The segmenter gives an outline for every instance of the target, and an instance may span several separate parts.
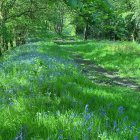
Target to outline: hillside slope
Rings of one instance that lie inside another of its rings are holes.
[[[135,82],[139,84],[139,79],[135,77],[140,76],[139,75],[138,68],[139,57],[135,57],[135,53],[138,55],[139,48],[135,45],[131,44],[133,51],[131,51],[125,46],[123,51],[111,46],[111,42],[95,42],[62,42],[58,44],[51,42],[40,42],[28,44],[7,52],[4,56],[0,58],[0,115],[0,140],[20,140],[25,139],[30,140],[37,139],[35,140],[56,139],[67,139],[76,140],[81,139],[85,140],[96,139],[124,140],[140,138],[140,95],[139,91],[128,87],[116,85],[104,84],[90,80],[88,76],[83,72],[83,68],[75,60],[75,56],[79,55],[86,59],[96,63],[96,65],[101,66],[111,71],[114,71],[113,67],[117,66],[118,76],[127,78],[128,76],[135,78]],[[134,77],[133,72],[125,73],[124,68],[128,68],[134,67],[137,72]],[[124,46],[124,44],[116,43],[115,46]],[[102,76],[98,75],[98,79],[105,80]],[[130,67],[130,57],[133,65]],[[123,57],[120,57],[119,53],[123,53]],[[93,70],[93,75],[97,75]],[[112,52],[106,50],[115,50]],[[132,52],[134,54],[129,54],[128,52]],[[125,58],[126,61],[121,61]]]

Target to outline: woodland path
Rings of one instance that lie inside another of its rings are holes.
[[[87,59],[82,58],[82,56],[78,55],[74,55],[73,58],[76,64],[77,63],[79,65],[82,71],[88,78],[89,79],[93,82],[95,83],[95,82],[102,85],[118,86],[127,87],[133,89],[137,91],[140,91],[140,85],[138,85],[135,81],[135,79],[131,78],[122,78],[117,75],[117,72],[115,72],[109,71],[102,67],[97,65],[93,62]]]
[[[69,52],[71,54],[74,61],[80,68],[83,74],[87,76],[93,83],[95,83],[107,86],[107,85],[114,86],[118,86],[125,87],[138,91],[140,91],[140,85],[136,83],[136,78],[130,78],[132,77],[124,78],[123,78],[119,76],[117,71],[109,71],[106,69],[100,66],[88,59],[85,59],[80,55],[68,49],[67,48],[67,52]],[[70,44],[72,44],[76,42],[74,41],[70,41],[66,42],[62,40],[58,41],[54,41],[61,49],[61,45]]]

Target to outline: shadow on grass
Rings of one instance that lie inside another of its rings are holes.
[[[87,73],[91,78],[93,76],[89,73],[97,72],[96,73],[103,76],[99,78],[103,78],[104,77],[109,79],[107,81],[103,80],[104,83],[120,85],[121,86],[131,87],[137,90],[139,90],[140,88],[138,80],[137,80],[140,75],[137,74],[137,76],[133,74],[132,76],[132,70],[137,72],[138,74],[139,67],[137,63],[139,56],[139,55],[135,49],[133,47],[133,51],[131,51],[130,47],[122,46],[122,48],[117,46],[117,43],[113,46],[108,47],[109,44],[104,44],[102,41],[101,43],[95,42],[85,42],[85,44],[77,45],[73,45],[69,43],[68,45],[65,45],[62,47],[65,51],[66,49],[67,54],[71,55],[76,63],[80,65],[82,65],[83,72]],[[125,78],[121,77],[118,76],[121,74],[123,74]],[[129,76],[127,74],[131,72],[131,75]],[[83,58],[87,58],[89,60],[87,60]],[[119,44],[118,44],[119,46],[121,45]],[[135,70],[134,69],[135,66]]]

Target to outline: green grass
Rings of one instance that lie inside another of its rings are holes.
[[[100,65],[109,70],[117,70],[120,76],[131,77],[140,77],[140,45],[136,43],[126,42],[122,42],[104,41],[89,41],[87,42],[81,42],[83,43],[79,42],[71,44],[67,43],[61,44],[64,48],[66,46],[68,50],[68,46],[69,48],[69,50],[73,51],[73,52],[81,54],[83,57],[91,60],[99,65]]]
[[[0,67],[0,140],[12,140],[20,137],[27,140],[44,140],[48,139],[55,140],[62,139],[69,140],[67,139],[76,140],[103,140],[107,139],[114,140],[126,140],[133,139],[136,137],[140,137],[140,96],[139,92],[124,87],[114,86],[104,86],[93,83],[85,76],[81,73],[79,68],[72,60],[72,53],[80,54],[85,58],[87,58],[108,69],[109,70],[118,70],[120,76],[130,77],[129,76],[135,77],[140,75],[138,67],[139,57],[134,58],[138,53],[139,47],[137,44],[116,42],[118,43],[103,41],[102,42],[92,41],[88,42],[82,42],[70,43],[72,42],[57,45],[52,42],[41,42],[22,46],[8,52],[1,58]],[[129,69],[133,67],[137,72],[135,76],[132,72],[126,73],[125,68]],[[127,61],[122,61],[125,57]],[[123,54],[120,57],[119,53]]]

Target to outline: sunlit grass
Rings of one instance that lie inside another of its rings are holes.
[[[80,42],[62,46],[57,45],[52,42],[41,42],[34,44],[26,45],[11,51],[2,58],[1,57],[0,78],[0,140],[25,139],[29,140],[62,139],[67,139],[75,140],[79,139],[86,140],[97,139],[124,140],[137,138],[140,134],[140,117],[139,119],[140,111],[139,112],[140,104],[140,96],[139,92],[126,88],[115,86],[104,86],[93,83],[83,75],[77,65],[72,61],[72,52],[76,53],[78,52],[84,57],[96,62],[96,63],[109,69],[113,69],[122,59],[117,56],[118,60],[116,62],[111,55],[111,57],[107,57],[107,52],[111,54],[113,52],[115,57],[118,49],[122,52],[121,48],[108,48],[113,44],[110,42],[100,42],[102,43],[88,41],[90,42]],[[124,63],[124,67],[130,67],[129,63]],[[109,59],[113,59],[108,66],[106,61],[109,61]],[[126,55],[130,53],[129,49]],[[134,46],[134,50],[138,48]],[[102,62],[103,58],[106,59]],[[117,68],[121,70],[121,67]]]
[[[84,44],[77,43],[70,45],[69,43],[67,44],[62,44],[61,46],[70,50],[74,53],[78,53],[85,58],[92,60],[95,63],[109,70],[114,71],[118,71],[118,74],[123,77],[135,77],[139,78],[140,76],[140,55],[139,53],[140,49],[140,45],[136,43],[126,42],[100,41],[90,41],[86,42],[82,43]]]

